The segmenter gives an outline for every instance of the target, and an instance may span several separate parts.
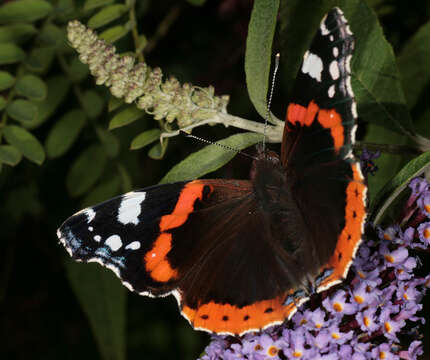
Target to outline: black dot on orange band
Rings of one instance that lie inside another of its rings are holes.
[[[353,218],[356,218],[357,216],[357,214],[355,210],[353,212]]]
[[[265,313],[269,313],[273,312],[273,309],[269,307],[270,308],[265,309],[264,313],[265,311]]]
[[[204,314],[205,315],[201,315],[201,318],[205,320],[206,320],[210,317],[208,315]]]
[[[245,321],[249,320],[250,318],[250,316],[249,315],[245,315],[243,319]]]
[[[347,240],[351,240],[352,237],[350,233],[349,235],[348,233]]]
[[[224,321],[228,321],[229,319],[229,317],[225,315],[222,317],[223,322]]]
[[[342,253],[339,253],[338,256],[338,257],[339,262],[342,258]]]
[[[354,192],[356,197],[360,196],[359,195],[359,193],[357,189],[356,188]]]

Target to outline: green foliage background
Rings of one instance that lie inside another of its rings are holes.
[[[247,178],[250,164],[246,158],[237,157],[217,147],[208,147],[184,137],[173,137],[161,145],[157,140],[160,132],[174,129],[173,125],[112,97],[107,88],[95,85],[87,66],[81,63],[66,39],[67,21],[76,19],[96,30],[106,41],[114,43],[120,53],[131,53],[152,67],[160,66],[164,73],[197,86],[213,86],[217,95],[230,94],[229,114],[259,122],[264,114],[271,60],[276,51],[281,51],[281,66],[272,109],[274,114],[273,127],[284,115],[289,93],[302,56],[324,13],[334,6],[342,7],[357,39],[356,51],[352,63],[354,91],[357,97],[360,122],[358,138],[361,143],[377,143],[369,148],[386,150],[378,161],[379,171],[369,182],[372,214],[377,218],[393,219],[386,210],[411,176],[427,168],[430,153],[415,157],[430,147],[426,137],[430,137],[430,5],[427,1],[405,2],[385,0],[320,0],[316,1],[236,0],[205,1],[59,0],[15,0],[0,4],[0,245],[1,359],[49,359],[72,358],[89,359],[196,358],[210,339],[208,335],[193,331],[178,312],[175,300],[171,297],[157,300],[140,297],[127,291],[111,273],[97,266],[72,263],[56,238],[56,228],[70,215],[82,208],[135,188],[197,176]],[[198,127],[193,134],[242,149],[259,141],[262,137],[255,134],[234,135],[236,130],[219,125]],[[389,147],[376,144],[403,145]]]

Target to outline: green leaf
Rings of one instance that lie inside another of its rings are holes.
[[[371,219],[375,225],[379,224],[390,206],[407,186],[410,181],[415,177],[423,173],[430,168],[430,151],[427,151],[409,162],[394,176],[392,180],[387,183],[384,187],[377,195],[371,207]]]
[[[116,4],[110,5],[105,7],[89,19],[87,25],[90,28],[95,29],[99,27],[103,26],[117,19],[123,15],[127,11],[127,7],[122,4]]]
[[[114,0],[86,0],[84,6],[84,11],[88,11],[99,7],[103,7],[110,4],[114,2]]]
[[[31,24],[24,24],[16,23],[18,24],[13,24],[2,26],[0,26],[0,43],[5,43],[10,42],[18,44],[22,44],[28,40],[37,33],[37,29]]]
[[[255,0],[248,28],[248,33],[246,45],[245,62],[246,83],[250,99],[260,116],[266,117],[266,101],[268,89],[269,76],[272,53],[272,45],[279,5],[279,0]]]
[[[20,0],[18,1],[11,1],[5,4],[0,7],[0,23],[30,22],[32,22],[43,18],[50,14],[52,10],[52,5],[48,1],[40,0]]]
[[[118,195],[119,190],[120,186],[120,181],[118,176],[113,176],[106,181],[94,187],[84,199],[82,202],[81,206],[84,208],[88,207],[106,200]]]
[[[69,66],[68,70],[68,74],[70,78],[74,83],[78,83],[84,80],[88,77],[89,71],[88,65],[81,63],[76,55],[72,60]]]
[[[430,64],[429,60],[430,56],[430,22],[428,22],[419,29],[403,48],[398,58],[398,65],[400,73],[402,77],[402,83],[409,107],[412,108],[417,102],[422,92],[429,83],[430,81]]]
[[[69,192],[72,197],[76,197],[82,195],[94,185],[103,173],[107,160],[104,150],[100,145],[92,145],[84,150],[73,163],[67,174],[66,181],[66,185]]]
[[[15,81],[15,78],[9,73],[5,71],[0,71],[0,91],[6,90],[7,89],[14,85]]]
[[[80,110],[72,110],[66,114],[59,120],[55,123],[48,134],[45,145],[48,158],[56,158],[65,154],[70,148],[78,137],[86,122],[86,116],[84,112]]]
[[[237,155],[234,151],[226,151],[226,149],[215,144],[211,144],[192,154],[175,166],[165,175],[161,181],[161,183],[168,183],[186,180],[195,179],[214,171],[218,169],[224,165]],[[262,140],[262,135],[248,132],[233,135],[217,142],[218,144],[228,146],[238,150],[242,150],[257,143]]]
[[[94,90],[87,90],[83,95],[83,106],[84,110],[88,116],[88,117],[92,118],[96,118],[100,115],[104,108],[104,99]]]
[[[107,360],[125,360],[125,333],[126,311],[126,291],[124,287],[115,277],[112,272],[103,269],[97,264],[80,264],[74,263],[69,260],[65,265],[68,278],[72,288],[89,320],[90,325],[100,351],[102,359]]]
[[[108,104],[108,112],[111,112],[117,109],[122,105],[124,104],[124,103],[123,99],[119,98],[117,98],[111,95]]]
[[[155,141],[159,140],[161,134],[161,130],[156,128],[143,132],[135,137],[132,141],[130,147],[131,150],[136,150],[146,146],[154,142]]]
[[[43,80],[37,76],[29,74],[18,78],[15,88],[18,95],[21,95],[34,100],[42,100],[46,98],[47,94],[47,87]]]
[[[33,72],[42,73],[46,72],[51,66],[55,53],[55,48],[51,47],[37,47],[32,50],[30,54],[25,60],[25,64],[28,69]]]
[[[67,43],[67,32],[65,28],[61,28],[52,23],[46,23],[43,27],[38,37],[38,41],[40,42],[43,47],[47,47],[60,48],[65,46],[69,46]]]
[[[125,193],[131,191],[133,187],[131,177],[126,169],[123,165],[119,164],[117,166],[118,170],[121,180],[121,191]]]
[[[99,36],[102,39],[109,43],[113,43],[118,40],[125,36],[130,30],[129,28],[119,25],[112,27],[102,32]]]
[[[31,102],[27,100],[18,99],[9,104],[6,109],[7,114],[12,118],[24,124],[32,121],[36,118],[37,114],[37,107]]]
[[[145,113],[141,110],[137,108],[133,105],[131,105],[117,113],[111,120],[109,124],[109,130],[113,130],[113,129],[127,125],[137,120],[142,117]]]
[[[25,157],[39,165],[42,164],[45,158],[45,153],[43,148],[39,141],[33,135],[23,128],[18,126],[12,125],[8,125],[3,129],[3,133],[8,143],[18,149]]]
[[[1,111],[5,108],[7,103],[5,98],[2,96],[0,96],[0,111]]]
[[[197,6],[203,6],[206,2],[206,0],[188,0],[186,1],[192,5]]]
[[[116,136],[111,132],[97,126],[96,131],[98,136],[101,142],[105,149],[106,154],[110,157],[113,158],[117,156],[118,155],[120,146],[119,147],[119,142]]]
[[[34,102],[38,109],[38,113],[36,118],[34,121],[24,124],[28,128],[34,128],[39,126],[47,120],[54,112],[63,101],[67,94],[70,87],[70,82],[68,78],[64,76],[55,76],[47,79],[46,84],[48,89],[47,98],[43,101]]]
[[[12,43],[0,43],[0,65],[11,64],[22,61],[25,57],[26,55],[24,51],[19,47],[16,45]]]
[[[368,177],[368,182],[369,192],[368,190],[369,203],[373,203],[375,196],[386,183],[399,171],[403,164],[403,158],[398,154],[382,153],[380,157],[375,160],[376,165],[378,166],[378,171],[376,175]],[[380,126],[373,124],[369,124],[367,127],[366,135],[363,141],[364,143],[389,144],[402,145],[407,144],[408,139],[404,136]]]
[[[352,85],[358,104],[358,114],[361,119],[401,133],[413,132],[410,115],[407,108],[393,50],[385,38],[380,24],[375,14],[367,5],[365,1],[359,0],[341,0],[336,3],[343,11],[355,38],[355,48],[351,63],[352,71]],[[280,15],[281,26],[280,28],[282,52],[286,71],[292,71],[283,79],[292,86],[304,53],[310,44],[311,39],[314,35],[324,14],[333,7],[334,1],[328,0],[315,2],[311,1],[290,0],[285,2]],[[306,14],[306,21],[303,20],[303,14]]]
[[[22,155],[20,151],[15,148],[14,146],[8,145],[0,145],[0,163],[4,163],[8,165],[13,166],[17,165],[21,160],[22,159]]]
[[[163,142],[163,143],[158,142],[158,143],[152,146],[148,152],[148,156],[153,159],[157,160],[161,160],[164,156],[165,153],[167,149],[168,141],[165,140],[167,140],[166,138]]]

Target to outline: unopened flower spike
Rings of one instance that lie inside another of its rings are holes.
[[[219,113],[226,113],[226,107],[229,100],[229,96],[215,96],[213,87],[204,88],[196,87],[186,83],[181,85],[177,79],[172,77],[164,81],[162,72],[160,68],[151,69],[144,63],[135,64],[135,59],[131,56],[121,56],[117,54],[115,47],[98,38],[95,32],[85,26],[78,21],[74,20],[68,23],[68,38],[72,47],[76,49],[79,54],[80,61],[87,64],[98,85],[105,85],[110,88],[112,95],[118,98],[123,98],[126,103],[136,102],[137,107],[153,115],[155,120],[166,119],[170,124],[176,120],[179,128],[183,128],[196,123],[209,119]]]

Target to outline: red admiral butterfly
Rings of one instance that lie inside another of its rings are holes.
[[[280,157],[272,152],[260,152],[252,167],[250,180],[196,180],[154,186],[123,195],[79,212],[68,219],[57,232],[60,240],[74,260],[99,263],[114,271],[126,287],[142,295],[153,296],[175,295],[182,314],[196,329],[222,334],[239,335],[278,324],[291,317],[301,303],[306,302],[309,288],[319,292],[341,282],[347,273],[361,239],[365,217],[366,188],[359,164],[351,153],[355,138],[356,104],[351,86],[350,63],[354,45],[353,36],[341,10],[335,7],[324,18],[303,60],[293,91],[292,101],[288,106]]]

